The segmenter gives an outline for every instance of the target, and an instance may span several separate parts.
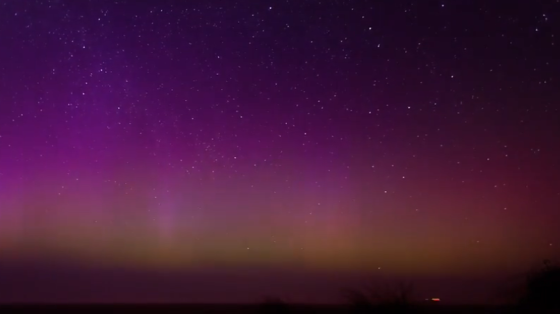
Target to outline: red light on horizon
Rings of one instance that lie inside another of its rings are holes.
[[[436,302],[440,302],[440,298],[432,298],[431,301]]]

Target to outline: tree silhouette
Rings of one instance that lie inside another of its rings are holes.
[[[550,311],[555,313],[560,312],[560,265],[547,260],[545,260],[540,268],[529,273],[526,279],[523,296],[521,297],[520,304],[523,309],[532,310],[538,310],[540,314],[544,311]]]

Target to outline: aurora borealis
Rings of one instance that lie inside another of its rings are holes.
[[[559,101],[558,1],[517,1],[509,7],[494,1],[159,1],[14,1],[0,1],[0,263],[33,265],[68,264],[75,268],[123,269],[133,273],[204,273],[212,270],[261,269],[269,275],[281,271],[309,274],[370,274],[411,278],[426,276],[462,278],[519,272],[541,259],[559,257],[560,235]],[[40,289],[23,300],[43,299]],[[208,291],[200,299],[221,300]],[[282,276],[267,275],[271,284]],[[255,297],[249,293],[239,299]]]

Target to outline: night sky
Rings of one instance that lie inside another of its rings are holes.
[[[452,300],[482,300],[482,281],[518,273],[543,259],[560,257],[560,41],[560,1],[430,1],[306,1],[215,1],[1,0],[0,5],[0,285],[0,301],[173,301],[215,302],[256,300],[267,291],[299,301],[329,302],[343,288],[365,278],[403,279],[420,281],[419,294],[432,292]]]

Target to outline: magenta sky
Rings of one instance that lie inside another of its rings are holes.
[[[153,291],[178,291],[162,277],[172,274],[208,275],[208,283],[222,281],[217,274],[227,270],[228,285],[271,283],[287,278],[278,272],[290,272],[295,279],[308,277],[314,300],[329,300],[326,296],[364,274],[395,278],[438,278],[428,291],[460,291],[460,278],[495,278],[524,270],[540,259],[557,257],[560,244],[559,95],[558,3],[529,1],[517,8],[481,1],[393,1],[375,4],[370,1],[336,1],[320,4],[310,1],[0,1],[0,271],[17,283],[14,273],[28,273],[25,264],[42,274],[55,270],[84,276],[62,276],[89,291],[84,298],[53,282],[26,294],[16,289],[5,300],[109,300],[90,278],[112,278],[110,273],[122,268],[122,285],[130,284],[132,278],[156,278]],[[177,300],[224,300],[222,295],[208,287]],[[251,274],[246,281],[234,276],[248,269],[262,269],[263,276]],[[256,284],[234,300],[258,298]],[[288,287],[276,293],[304,297],[308,292]],[[122,288],[122,300],[139,300],[138,294]],[[327,277],[332,291],[319,294]],[[455,278],[450,289],[442,278]]]

